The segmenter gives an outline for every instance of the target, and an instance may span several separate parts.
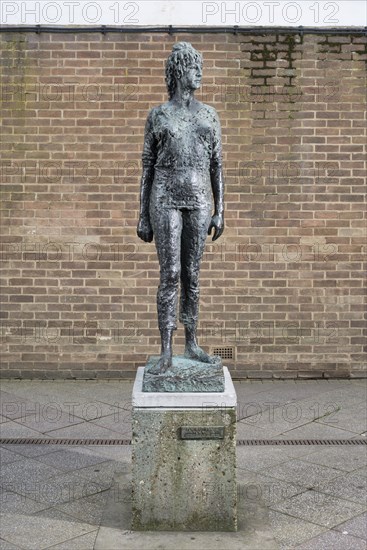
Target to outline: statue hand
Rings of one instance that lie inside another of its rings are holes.
[[[150,222],[149,218],[144,217],[140,217],[139,220],[137,228],[137,234],[139,238],[146,242],[151,242],[153,239],[153,231]]]
[[[210,235],[213,228],[214,228],[214,234],[212,238],[212,242],[219,238],[222,234],[224,230],[224,223],[223,214],[216,214],[212,217],[208,230],[208,235]]]

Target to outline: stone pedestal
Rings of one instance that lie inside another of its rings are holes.
[[[224,367],[225,392],[189,393],[142,392],[144,368],[138,370],[133,392],[133,459],[132,530],[194,531],[236,531],[237,525],[236,446],[236,394],[228,369]]]

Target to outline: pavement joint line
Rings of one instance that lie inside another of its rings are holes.
[[[367,445],[367,439],[359,439],[286,439],[282,440],[272,439],[245,439],[237,440],[236,446],[298,446],[302,445],[307,446],[354,446]],[[29,445],[27,444],[38,445],[91,445],[116,446],[131,445],[131,439],[115,439],[93,438],[80,439],[64,438],[51,439],[39,438],[0,438],[0,445],[16,444]]]

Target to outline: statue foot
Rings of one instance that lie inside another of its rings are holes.
[[[212,356],[208,354],[201,348],[197,345],[193,345],[195,346],[186,346],[185,349],[184,356],[188,358],[193,359],[197,361],[210,364],[217,364],[220,358],[219,356]]]
[[[163,353],[157,363],[148,369],[147,370],[148,374],[153,374],[155,375],[162,374],[172,367],[172,359],[171,355],[165,355]]]

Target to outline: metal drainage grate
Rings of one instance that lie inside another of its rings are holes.
[[[307,445],[338,446],[346,446],[367,445],[367,439],[313,439],[279,440],[263,439],[237,440],[237,446],[269,446],[273,445],[278,446]],[[112,445],[116,446],[127,445],[131,445],[131,439],[66,439],[68,438],[58,439],[28,438],[0,438],[0,445],[15,444],[58,445],[74,445],[78,446],[85,445]]]
[[[29,438],[0,438],[0,444],[25,444],[48,445],[74,445],[78,446],[85,445],[130,445],[132,440],[128,439],[71,439],[65,438],[59,439]]]
[[[220,356],[223,360],[232,360],[234,357],[234,348],[232,347],[213,347],[211,351],[211,354]]]
[[[301,445],[320,445],[327,446],[350,445],[367,445],[367,439],[356,439],[352,440],[342,439],[310,439],[288,440],[264,440],[259,439],[255,440],[237,440],[237,446],[250,446],[254,445],[259,446],[263,445],[265,446],[274,445],[278,446]]]

